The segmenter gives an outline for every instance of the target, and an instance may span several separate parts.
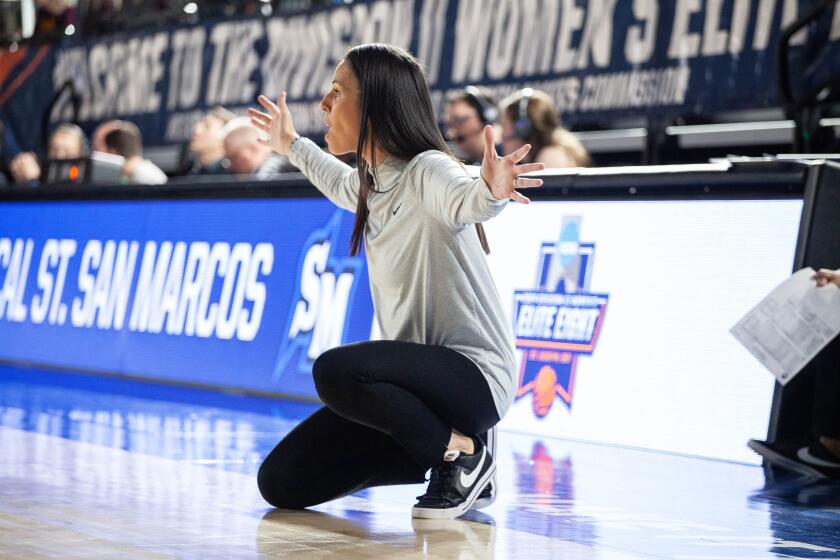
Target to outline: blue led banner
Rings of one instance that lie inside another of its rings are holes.
[[[0,72],[0,111],[6,124],[7,151],[42,148],[38,124],[57,91],[71,82],[79,94],[79,121],[89,131],[105,118],[127,118],[137,123],[148,146],[187,141],[193,124],[217,103],[238,111],[253,103],[259,92],[274,96],[285,88],[299,132],[318,135],[324,129],[318,101],[327,88],[335,65],[349,46],[370,41],[388,42],[411,50],[425,64],[435,104],[440,108],[446,92],[470,84],[484,84],[501,98],[525,84],[545,90],[554,98],[567,124],[601,123],[606,119],[631,115],[684,116],[780,105],[776,56],[781,29],[806,13],[813,4],[810,0],[633,1],[529,0],[378,0],[331,7],[281,17],[232,19],[84,42],[67,39],[61,47],[24,47],[2,53],[4,64]],[[810,91],[840,70],[840,4],[836,3],[791,40],[790,73],[794,92]],[[73,99],[65,90],[47,116],[51,125],[72,119]]]
[[[499,298],[516,335],[517,394],[501,426],[507,430],[755,462],[744,441],[764,434],[774,379],[728,332],[765,292],[790,274],[801,224],[803,199],[732,200],[563,200],[509,205],[499,216],[485,223],[492,250],[487,260]],[[347,255],[353,215],[321,199],[236,199],[0,202],[0,360],[117,373],[129,376],[313,397],[311,369],[314,359],[328,347],[377,337],[364,257]],[[683,431],[660,429],[678,417]],[[715,407],[715,422],[709,422],[709,403]],[[683,438],[686,432],[706,434],[701,438]]]
[[[324,199],[251,199],[247,200],[46,202],[23,202],[0,205],[0,359],[103,371],[194,383],[312,396],[311,366],[315,357],[330,347],[371,337],[373,314],[364,256],[348,257],[348,241],[354,215],[337,209]]]

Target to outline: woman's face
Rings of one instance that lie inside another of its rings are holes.
[[[480,147],[480,151],[483,151],[483,134],[484,126],[475,107],[464,101],[459,100],[446,105],[444,118],[447,129],[447,137],[455,142],[462,151],[469,151],[477,143]],[[478,136],[478,142],[475,141]]]
[[[360,103],[360,86],[357,78],[346,61],[342,60],[336,68],[333,78],[330,91],[322,98],[321,107],[325,114],[324,121],[327,128],[325,139],[330,152],[335,155],[345,154],[356,151],[359,137],[361,112]]]
[[[511,120],[506,111],[502,111],[500,117],[499,121],[502,131],[502,144],[504,155],[508,155],[525,144],[524,140],[523,140],[516,135],[513,121]]]

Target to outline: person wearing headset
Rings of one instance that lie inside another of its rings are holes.
[[[533,147],[526,158],[531,162],[545,163],[546,168],[577,167],[590,165],[590,157],[586,150],[575,136],[561,126],[559,116],[550,97],[544,92],[530,88],[523,88],[502,101],[499,122],[501,126],[503,153],[511,154],[527,143]]]
[[[480,164],[484,156],[485,147],[483,134],[485,126],[494,125],[497,121],[499,112],[494,97],[484,89],[473,86],[468,86],[463,89],[452,91],[447,95],[444,116],[446,127],[446,137],[454,146],[457,157],[468,164]]]

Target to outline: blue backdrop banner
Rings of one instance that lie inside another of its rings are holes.
[[[311,375],[312,362],[322,351],[337,345],[371,338],[373,313],[364,256],[348,257],[348,242],[354,216],[321,199],[232,199],[228,200],[23,202],[0,205],[0,359],[245,389],[314,397]]]
[[[630,1],[532,0],[374,0],[279,17],[228,19],[85,42],[68,39],[60,47],[20,48],[2,53],[4,63],[0,73],[0,99],[9,149],[41,149],[46,129],[75,117],[89,131],[101,120],[119,117],[137,122],[148,145],[172,144],[188,140],[193,124],[217,103],[241,112],[262,92],[272,97],[286,89],[298,131],[317,135],[324,129],[318,101],[329,85],[333,69],[349,46],[370,41],[388,42],[412,50],[426,67],[435,105],[440,108],[446,92],[471,84],[483,84],[501,98],[525,84],[545,90],[554,98],[567,124],[586,124],[631,115],[665,118],[780,105],[776,56],[781,30],[804,15],[815,4],[809,0]],[[791,40],[790,75],[794,92],[812,91],[840,70],[840,4],[835,2]]]

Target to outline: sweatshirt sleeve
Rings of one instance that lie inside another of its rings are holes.
[[[292,145],[288,156],[291,163],[301,170],[310,182],[330,200],[338,206],[351,212],[355,212],[357,206],[359,187],[358,171],[325,152],[309,139],[304,137],[299,137]]]
[[[438,151],[427,151],[415,157],[407,168],[408,183],[412,186],[426,211],[445,224],[458,228],[471,224],[485,221],[499,214],[507,204],[508,199],[499,200],[494,197],[485,181],[480,176],[474,180],[464,167],[445,153]]]

